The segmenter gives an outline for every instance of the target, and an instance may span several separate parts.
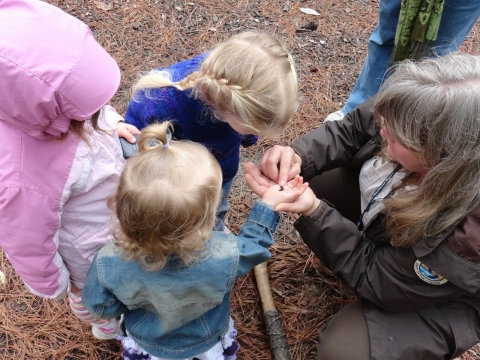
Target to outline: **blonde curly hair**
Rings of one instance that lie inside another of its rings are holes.
[[[168,141],[166,132],[172,127],[169,122],[149,126],[142,130],[138,143],[140,153],[129,158],[121,175],[118,189],[109,204],[114,211],[118,220],[114,225],[114,234],[117,246],[123,249],[125,258],[139,261],[147,270],[154,271],[164,267],[169,256],[177,255],[185,265],[205,255],[201,250],[205,250],[204,244],[208,240],[214,225],[216,210],[221,198],[222,175],[217,161],[203,145],[189,141]]]

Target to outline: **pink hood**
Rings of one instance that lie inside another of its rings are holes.
[[[86,120],[110,100],[117,90],[120,80],[120,71],[115,61],[95,40],[91,31],[84,23],[53,6],[38,0],[0,0],[0,93],[2,97],[0,104],[0,121],[15,127],[38,139],[46,139],[57,138],[68,129],[71,119]]]
[[[85,120],[107,103],[117,90],[120,79],[120,71],[114,59],[95,41],[91,32],[85,24],[57,8],[40,0],[0,0],[0,132],[3,138],[0,159],[0,244],[15,269],[33,293],[54,299],[65,293],[71,277],[78,282],[90,264],[87,255],[76,253],[76,245],[93,251],[109,241],[108,219],[111,214],[106,205],[106,198],[117,185],[122,163],[118,138],[102,132],[88,134],[90,147],[73,134],[60,141],[54,140],[69,129],[70,119]],[[72,228],[81,229],[73,234],[67,232]],[[70,243],[74,249],[66,250]]]

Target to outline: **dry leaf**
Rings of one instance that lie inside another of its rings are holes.
[[[300,11],[306,14],[313,15],[321,15],[318,12],[310,8],[299,8]]]
[[[109,3],[107,4],[100,1],[94,1],[95,4],[99,9],[107,11],[112,9],[113,8],[112,3]]]

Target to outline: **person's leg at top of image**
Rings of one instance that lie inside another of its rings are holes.
[[[340,120],[347,113],[377,93],[387,71],[394,45],[395,35],[399,16],[401,0],[381,0],[379,6],[379,21],[369,40],[367,57],[353,90],[343,108],[329,115],[325,120]],[[480,15],[480,0],[445,0],[444,7],[436,42],[429,54],[440,56],[457,51],[475,24]]]

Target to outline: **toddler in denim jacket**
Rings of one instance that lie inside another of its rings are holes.
[[[139,154],[129,158],[121,175],[119,186],[109,204],[119,220],[114,223],[114,243],[101,249],[95,257],[88,273],[83,292],[83,303],[94,316],[105,319],[114,318],[123,314],[124,336],[120,337],[125,350],[122,355],[126,359],[235,359],[238,345],[235,341],[236,332],[230,314],[230,293],[236,279],[246,274],[255,266],[270,258],[268,247],[274,243],[272,233],[276,230],[280,217],[274,210],[279,204],[295,202],[308,186],[299,175],[282,187],[273,184],[264,194],[262,199],[254,204],[245,224],[236,236],[228,231],[213,231],[217,206],[221,198],[222,174],[219,164],[210,152],[203,145],[189,141],[170,141],[170,122],[147,126],[142,132],[138,140]]]

